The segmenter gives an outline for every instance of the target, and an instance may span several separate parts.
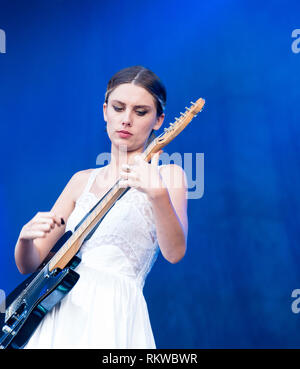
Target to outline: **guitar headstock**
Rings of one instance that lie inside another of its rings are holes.
[[[180,113],[180,118],[175,118],[175,122],[170,124],[168,128],[164,128],[164,133],[163,133],[155,139],[155,145],[157,149],[161,149],[165,146],[177,136],[190,122],[203,108],[205,101],[203,98],[199,98],[195,103],[191,101],[191,106],[184,109],[186,109],[184,113]]]
[[[195,103],[191,102],[191,107],[186,109],[196,116],[203,108],[205,103],[205,100],[203,98],[199,98]]]

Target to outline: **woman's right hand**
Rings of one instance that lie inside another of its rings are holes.
[[[24,225],[21,231],[19,236],[19,240],[33,240],[37,238],[45,238],[51,231],[55,226],[61,226],[65,224],[62,216],[58,216],[51,212],[38,212],[28,223]]]

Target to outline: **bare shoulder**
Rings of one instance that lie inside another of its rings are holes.
[[[187,177],[185,172],[183,168],[180,166],[176,164],[166,164],[168,165],[164,165],[160,166],[160,173],[166,185],[169,189],[180,189],[184,191],[186,191],[188,185],[187,182]]]
[[[93,170],[93,168],[89,169],[81,170],[79,171],[74,173],[70,180],[68,184],[68,186],[73,195],[73,201],[76,202],[76,201],[84,189],[84,188],[87,183],[88,179],[90,175]]]

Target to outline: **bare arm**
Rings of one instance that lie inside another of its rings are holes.
[[[162,253],[166,260],[172,263],[176,263],[184,257],[186,249],[187,233],[188,229],[187,208],[187,179],[184,171],[180,166],[173,164],[158,168],[157,164],[159,156],[162,151],[159,151],[152,156],[151,160],[151,164],[145,162],[141,155],[136,155],[131,165],[123,164],[121,173],[120,174],[122,179],[119,183],[120,187],[134,187],[147,194],[152,206],[158,242]]]
[[[159,246],[164,257],[171,263],[177,263],[184,257],[186,250],[188,228],[187,207],[187,182],[183,169],[177,165],[169,165],[162,168],[160,172],[164,183],[167,187],[158,192],[150,199],[152,206],[156,225],[156,229]]]
[[[19,271],[23,274],[34,272],[47,256],[54,245],[64,233],[67,220],[74,208],[76,199],[81,192],[86,179],[86,171],[81,171],[74,174],[71,178],[53,206],[50,212],[39,212],[26,224],[23,227],[18,238],[15,248],[15,260]]]

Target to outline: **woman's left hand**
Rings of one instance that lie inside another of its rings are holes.
[[[155,153],[152,157],[150,164],[144,160],[140,154],[134,157],[134,161],[133,165],[123,164],[122,169],[120,173],[121,179],[119,183],[120,187],[124,188],[129,187],[133,187],[147,194],[150,199],[152,199],[158,196],[166,189],[166,187],[160,174],[158,165],[159,155],[164,151],[160,150],[159,152]]]

